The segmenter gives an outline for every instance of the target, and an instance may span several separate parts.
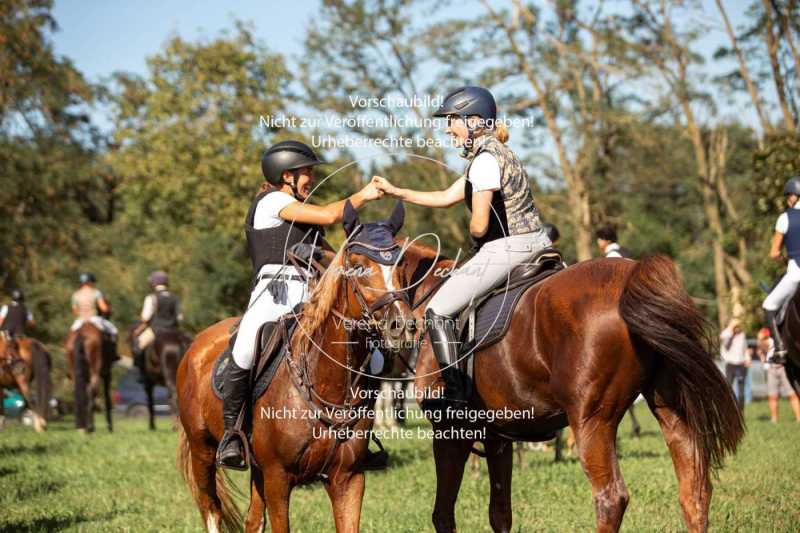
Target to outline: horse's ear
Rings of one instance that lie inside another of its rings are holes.
[[[356,210],[348,198],[345,203],[343,214],[343,226],[345,233],[345,235],[349,237],[359,224],[359,218],[358,214]]]
[[[391,231],[392,235],[396,235],[402,228],[404,223],[405,211],[403,202],[398,200],[387,222],[388,225]]]

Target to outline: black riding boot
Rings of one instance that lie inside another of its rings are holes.
[[[423,400],[422,410],[437,410],[449,405],[456,409],[465,407],[468,400],[466,388],[465,377],[456,364],[458,360],[460,343],[456,337],[455,319],[435,314],[432,310],[428,309],[425,314],[426,325],[434,353],[441,369],[441,373],[445,386],[442,398]]]
[[[767,362],[773,364],[785,364],[787,351],[777,323],[777,311],[771,311],[765,310],[765,318],[770,329],[774,344],[774,352]]]
[[[235,428],[239,415],[250,392],[249,388],[250,370],[240,368],[231,357],[225,370],[222,395],[223,399],[223,416],[225,432],[218,448],[217,455],[217,464],[223,467],[245,471],[248,467],[244,454],[244,445],[241,441],[242,435],[237,433]]]

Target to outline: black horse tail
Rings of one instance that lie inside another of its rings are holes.
[[[36,385],[36,411],[46,422],[49,417],[49,405],[51,394],[51,358],[49,353],[42,344],[36,341],[31,341],[31,353],[34,378]]]
[[[734,453],[744,433],[744,422],[730,387],[713,361],[714,336],[710,335],[710,325],[694,304],[685,289],[673,262],[664,256],[650,256],[639,261],[633,269],[620,298],[619,311],[636,344],[642,343],[657,356],[656,371],[669,376],[670,391],[655,391],[688,427],[691,433],[701,479],[706,479],[709,472],[721,466],[725,455]]]

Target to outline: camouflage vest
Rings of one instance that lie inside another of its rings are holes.
[[[465,171],[465,178],[468,177],[470,168],[475,157],[482,152],[486,151],[493,155],[500,166],[501,182],[500,192],[504,205],[508,228],[508,235],[516,235],[534,232],[541,228],[542,224],[539,213],[534,204],[533,196],[526,173],[520,161],[512,151],[492,134],[485,134],[474,140],[472,149],[468,156],[470,162]]]

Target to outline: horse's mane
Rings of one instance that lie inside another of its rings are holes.
[[[328,318],[338,299],[343,275],[345,244],[338,251],[314,288],[310,297],[303,307],[303,312],[298,325],[303,334],[300,343],[301,350],[308,354],[311,347],[312,339]]]

